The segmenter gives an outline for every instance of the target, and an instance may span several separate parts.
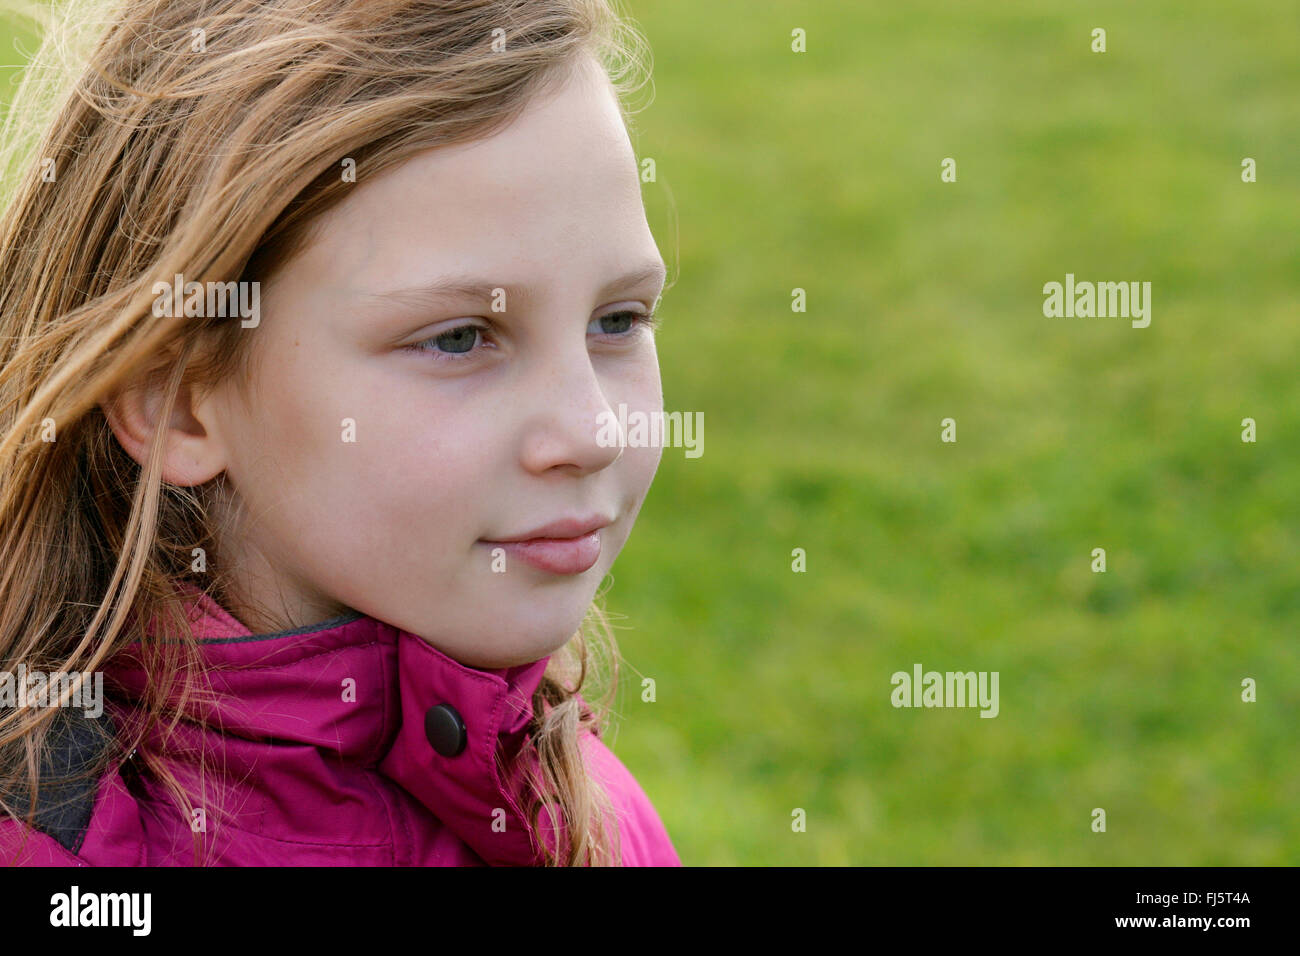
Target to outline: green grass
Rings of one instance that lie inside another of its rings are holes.
[[[1294,53],[1300,18],[1291,0],[1108,2],[1083,7],[1007,0],[708,4],[686,0],[627,0],[655,52],[655,102],[638,117],[637,153],[655,158],[660,179],[643,190],[661,250],[681,274],[664,301],[660,351],[667,409],[705,412],[704,457],[669,448],[635,532],[616,566],[610,598],[626,660],[615,748],[656,804],[685,862],[693,864],[1293,864],[1300,861],[1300,385],[1300,60]],[[1134,330],[1125,319],[1045,319],[1041,287],[1070,271],[1080,279],[1152,281],[1152,326]],[[1001,711],[893,709],[889,675],[918,661],[928,669],[1000,671]],[[1089,51],[1092,27],[1108,29],[1108,53]],[[1258,703],[1240,701],[1241,678],[1258,680]],[[1108,572],[1089,571],[1092,548],[1107,548]],[[807,30],[808,53],[790,52],[791,28]],[[939,442],[944,417],[957,419],[958,443]],[[958,182],[940,183],[940,161],[957,159]],[[1240,441],[1242,418],[1258,420],[1258,443]],[[1244,156],[1258,161],[1258,183],[1240,182]],[[807,289],[808,312],[790,312],[792,288]],[[641,702],[640,677],[656,678],[657,701]],[[1107,833],[1090,831],[1092,808],[1107,810]],[[807,573],[791,572],[791,549],[807,550]],[[791,832],[793,809],[807,811],[807,832]]]
[[[1024,3],[748,3],[743,17],[728,6],[659,0],[630,5],[655,50],[655,102],[638,118],[638,154],[656,157],[660,183],[644,186],[653,228],[681,277],[665,299],[660,347],[667,408],[705,412],[705,456],[692,460],[669,448],[637,528],[616,567],[610,607],[629,618],[620,642],[630,664],[617,749],[653,798],[687,862],[715,864],[1280,864],[1300,861],[1300,631],[1300,391],[1295,382],[1300,343],[1300,63],[1286,39],[1300,26],[1293,4],[1109,3],[1076,10]],[[1001,711],[893,709],[889,676],[918,662],[933,670],[999,670]],[[1042,317],[1044,282],[1078,279],[1152,281],[1152,324]],[[657,702],[641,703],[638,673],[657,678]],[[1108,53],[1089,51],[1092,27],[1108,29]],[[939,442],[942,418],[958,420],[958,443]],[[808,31],[808,53],[788,51],[794,26]],[[1257,159],[1259,182],[1240,182],[1242,157]],[[1107,548],[1108,572],[1090,572],[1091,548]],[[1258,420],[1259,443],[1240,441],[1243,417]],[[792,288],[807,289],[808,313],[790,312]],[[957,159],[958,182],[940,183],[940,161]],[[1239,700],[1245,676],[1259,681],[1258,703]],[[1107,833],[1090,831],[1092,808],[1107,809]],[[792,548],[807,549],[808,572],[791,572]],[[807,833],[791,832],[794,807],[807,810]],[[669,189],[681,246],[669,226]]]

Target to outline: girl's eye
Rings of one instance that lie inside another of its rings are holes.
[[[459,354],[471,351],[475,343],[480,329],[476,326],[462,326],[441,334],[432,339],[439,347],[447,352]]]
[[[646,326],[653,330],[658,328],[658,319],[655,312],[645,313],[633,311],[623,311],[606,315],[594,320],[591,324],[593,332],[622,337],[642,326]]]
[[[485,327],[471,324],[457,327],[412,345],[404,346],[402,350],[430,354],[438,361],[453,362],[462,361],[472,355],[477,341],[488,331]],[[631,333],[644,326],[653,331],[658,329],[659,321],[655,312],[622,311],[605,315],[593,320],[589,326],[589,332],[619,338],[631,338]]]
[[[462,357],[471,354],[481,333],[487,331],[480,325],[463,325],[422,341],[404,347],[405,350],[430,354],[438,361],[460,361]]]

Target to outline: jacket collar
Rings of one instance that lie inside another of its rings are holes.
[[[517,811],[512,790],[503,786],[495,770],[494,749],[508,762],[526,740],[533,698],[550,658],[501,669],[474,669],[453,660],[417,636],[357,611],[301,629],[256,635],[206,594],[189,588],[183,596],[205,666],[206,682],[218,696],[212,703],[187,702],[188,714],[201,707],[210,725],[229,735],[257,742],[308,744],[367,767],[409,764],[422,792],[415,795],[480,856],[491,863],[536,862],[536,847],[494,839],[481,822],[504,804]],[[467,728],[467,752],[449,766],[433,757],[442,772],[422,764],[426,745],[422,719],[427,700],[449,701],[459,712]],[[106,678],[128,705],[140,700],[148,683],[137,641],[115,656],[105,669]],[[403,674],[397,665],[402,646],[419,666]]]

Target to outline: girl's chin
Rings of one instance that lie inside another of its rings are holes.
[[[581,614],[572,628],[565,625],[553,630],[549,628],[540,633],[537,619],[516,622],[504,615],[495,617],[490,625],[482,628],[475,627],[474,633],[452,638],[444,630],[438,636],[422,638],[441,653],[467,667],[489,670],[526,665],[556,653],[575,635],[581,623]]]

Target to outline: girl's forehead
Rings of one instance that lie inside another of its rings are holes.
[[[359,166],[357,190],[327,214],[316,235],[321,239],[313,269],[354,273],[358,286],[378,289],[413,276],[445,271],[507,270],[521,276],[589,263],[600,269],[600,258],[611,259],[611,268],[655,252],[646,223],[635,156],[615,102],[600,84],[572,82],[493,136],[471,143],[420,151],[368,181]]]
[[[428,224],[431,213],[440,222],[482,223],[510,221],[520,225],[554,223],[557,212],[568,208],[581,215],[598,215],[611,204],[641,205],[636,159],[613,91],[599,66],[575,71],[566,81],[535,96],[511,123],[489,136],[467,142],[422,150],[369,179],[363,166],[357,168],[357,187],[337,209],[336,220],[370,219],[378,206],[396,220],[413,219]]]

